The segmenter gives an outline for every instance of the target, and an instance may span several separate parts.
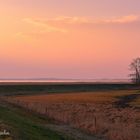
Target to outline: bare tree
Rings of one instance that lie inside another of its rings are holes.
[[[130,76],[132,80],[132,82],[134,82],[136,84],[140,84],[140,58],[137,58],[133,60],[130,65],[130,70],[132,71],[132,75],[131,73]]]

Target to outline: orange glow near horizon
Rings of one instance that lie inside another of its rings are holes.
[[[3,0],[0,3],[0,45],[0,63],[1,69],[0,74],[0,78],[29,78],[38,77],[42,78],[46,77],[67,78],[127,78],[128,72],[128,66],[132,59],[140,55],[140,41],[139,37],[140,31],[140,11],[137,6],[140,3],[135,0],[131,1],[125,10],[121,6],[121,0],[116,0],[112,3],[110,10],[106,4],[103,10],[102,7],[101,0],[92,0],[82,1],[81,6],[77,3],[81,1],[74,2],[74,0],[68,1],[69,7],[64,0],[61,0],[61,5],[55,0],[49,1],[51,0],[36,0],[34,4],[32,0],[22,2],[21,0],[11,0],[6,2]],[[116,8],[120,8],[121,14]],[[74,11],[71,9],[75,5]],[[99,9],[95,8],[95,12],[93,7],[98,7]],[[110,2],[110,0],[106,0],[106,2]],[[129,6],[133,4],[133,7]]]

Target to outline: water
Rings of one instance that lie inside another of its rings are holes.
[[[92,83],[128,83],[131,81],[128,79],[2,79],[1,78],[0,83],[15,83],[13,82],[18,83],[25,83],[23,82],[28,83],[28,82],[31,83],[29,82],[34,83],[71,83],[75,82],[79,83],[77,82]]]

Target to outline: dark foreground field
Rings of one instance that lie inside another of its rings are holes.
[[[7,84],[0,84],[0,130],[7,130],[11,134],[5,137],[5,140],[72,140],[106,140],[104,139],[113,140],[139,140],[140,136],[138,132],[140,131],[140,96],[139,87],[131,84],[98,84],[80,83],[66,84],[62,83],[58,84],[41,83],[37,84],[30,83],[26,83],[16,84],[11,83]],[[4,136],[0,136],[0,140],[4,140]]]

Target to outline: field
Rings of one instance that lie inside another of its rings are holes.
[[[97,83],[0,83],[0,95],[6,95],[10,96],[15,95],[27,95],[44,94],[61,93],[66,93],[71,92],[69,93],[76,92],[85,92],[100,91],[117,90],[136,88],[137,88],[137,86],[130,84],[114,84],[116,83],[111,84],[107,84],[101,83],[103,84]]]
[[[71,139],[79,140],[119,140],[139,140],[140,138],[140,92],[136,86],[132,87],[128,85],[90,85],[79,85],[51,85],[47,86],[43,85],[22,85],[14,86],[17,88],[10,88],[14,85],[10,85],[8,89],[0,87],[0,91],[6,91],[2,93],[1,100],[2,104],[0,108],[1,112],[0,117],[4,122],[8,122],[11,126],[18,129],[23,126],[25,134],[18,133],[25,137],[24,139],[36,139],[41,140],[45,139],[52,140],[58,139],[62,140],[73,140]],[[27,129],[29,125],[31,132],[34,135],[31,136]],[[2,113],[7,114],[7,117],[3,117]],[[37,89],[38,93],[32,94]],[[18,121],[18,126],[16,122],[16,121]],[[38,136],[35,135],[38,133]],[[5,93],[5,95],[2,94]]]

